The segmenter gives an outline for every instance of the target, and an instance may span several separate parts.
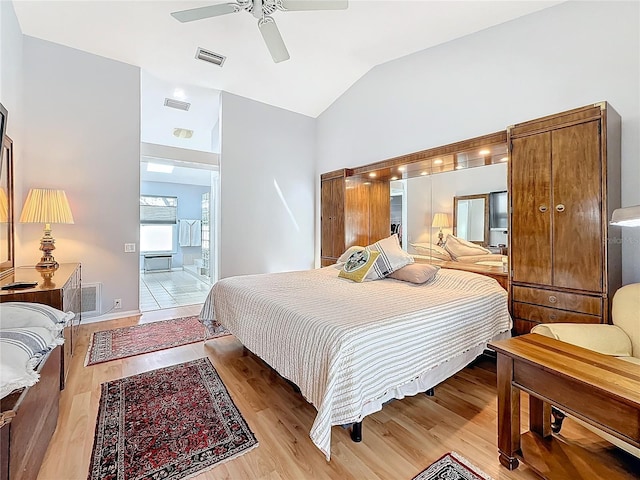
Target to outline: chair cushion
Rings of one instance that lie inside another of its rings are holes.
[[[612,318],[613,324],[619,327],[627,334],[631,341],[633,351],[632,356],[640,359],[640,283],[635,283],[621,287],[615,294],[612,303]]]
[[[595,324],[561,323],[537,324],[531,331],[531,333],[536,333],[598,352],[602,354],[620,357],[630,357],[632,353],[632,349],[631,340],[623,330],[615,325]]]

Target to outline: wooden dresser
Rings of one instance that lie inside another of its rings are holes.
[[[64,332],[65,342],[62,348],[62,367],[63,377],[61,381],[61,388],[64,388],[64,382],[68,373],[71,357],[74,353],[75,343],[82,318],[81,291],[81,264],[77,263],[60,264],[57,270],[50,272],[39,271],[32,267],[16,267],[13,274],[4,278],[0,281],[0,286],[15,282],[38,282],[38,285],[33,288],[17,290],[0,290],[0,302],[22,302],[46,304],[63,311],[76,313],[74,318]]]
[[[538,323],[559,322],[608,323],[610,299],[621,284],[621,249],[619,227],[609,227],[608,222],[613,210],[620,206],[620,117],[610,105],[603,103],[588,106],[512,126],[508,131],[510,152],[509,169],[510,212],[509,219],[510,271],[512,307],[515,334],[527,333]]]
[[[390,235],[390,204],[389,185],[388,181],[376,181],[358,176],[352,176],[352,172],[349,168],[321,174],[321,266],[327,266],[335,263],[341,254],[349,247],[355,245],[366,246]]]

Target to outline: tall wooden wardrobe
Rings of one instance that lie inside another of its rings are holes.
[[[351,169],[341,169],[321,175],[321,266],[333,265],[342,253],[349,247],[355,245],[366,246],[390,235],[390,189],[388,181],[377,181],[353,175]]]
[[[609,321],[610,300],[621,283],[621,261],[620,228],[607,225],[613,210],[620,207],[620,176],[621,118],[610,105],[603,103],[588,106],[512,126],[508,131],[510,154],[509,175],[510,213],[509,221],[511,299],[515,333],[528,333],[535,324],[553,322],[605,323]]]

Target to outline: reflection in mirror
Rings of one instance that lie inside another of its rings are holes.
[[[454,222],[453,235],[471,242],[484,246],[488,245],[489,237],[489,194],[472,195],[458,196],[454,197]]]
[[[445,240],[448,233],[453,235],[454,198],[467,195],[488,194],[492,192],[505,192],[507,187],[507,162],[422,176],[391,182],[392,191],[402,192],[402,226],[403,248],[411,254],[422,254],[411,244],[437,244],[440,227],[433,227],[434,213],[447,213],[450,227],[441,227]],[[485,244],[490,245],[506,244],[506,225],[504,229],[491,231]],[[503,202],[506,208],[506,196]],[[484,212],[480,215],[484,218]],[[506,209],[504,215],[506,220]]]
[[[9,137],[5,137],[0,158],[0,261],[0,278],[12,273],[14,265],[14,244],[13,205],[12,148],[12,143]]]

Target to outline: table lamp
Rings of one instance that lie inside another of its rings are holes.
[[[633,206],[620,208],[614,210],[611,218],[610,225],[636,227],[640,227],[640,205],[636,205],[638,206]]]
[[[25,202],[20,219],[20,223],[45,223],[44,234],[41,240],[40,250],[43,252],[40,262],[36,264],[36,269],[42,270],[55,269],[60,265],[55,260],[51,253],[55,248],[55,241],[51,234],[51,223],[62,223],[73,224],[74,222],[71,210],[64,191],[51,189],[31,189]]]
[[[447,228],[451,225],[449,225],[448,215],[445,213],[434,213],[432,227],[439,228],[438,239],[437,245],[440,246],[444,245],[442,227]]]

